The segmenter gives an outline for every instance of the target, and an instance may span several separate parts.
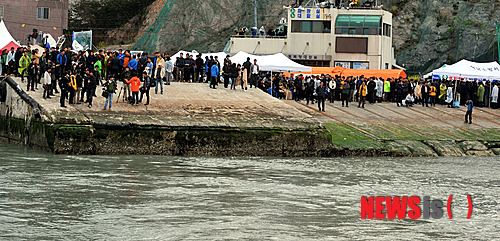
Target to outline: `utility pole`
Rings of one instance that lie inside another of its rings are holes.
[[[495,23],[497,37],[497,41],[498,55],[499,59],[498,60],[500,64],[500,42],[499,27],[499,23],[498,19]]]
[[[255,28],[257,28],[257,0],[254,0],[254,18]]]

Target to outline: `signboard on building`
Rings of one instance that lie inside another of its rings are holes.
[[[80,32],[73,32],[73,39],[72,46],[73,50],[78,51],[84,51],[88,50],[92,48],[92,31],[84,31]]]
[[[334,62],[334,67],[341,66],[339,67],[350,68],[350,62]]]
[[[369,63],[359,62],[353,62],[353,69],[369,69]]]
[[[315,8],[311,9],[311,8],[306,9],[300,8],[291,8],[290,11],[290,15],[289,15],[291,19],[331,19],[331,15],[330,14],[326,14],[324,9],[320,8]]]

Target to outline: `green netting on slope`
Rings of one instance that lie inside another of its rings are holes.
[[[169,13],[176,1],[177,0],[167,0],[164,6],[155,21],[143,35],[134,45],[131,50],[145,51],[151,53],[155,51],[160,35],[160,32],[163,24],[166,20]]]

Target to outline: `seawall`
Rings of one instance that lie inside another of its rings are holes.
[[[397,117],[390,117],[387,127],[364,113],[343,110],[333,105],[331,111],[321,113],[308,106],[292,101],[277,100],[258,90],[252,89],[247,92],[209,89],[205,84],[173,83],[165,88],[165,95],[152,93],[151,106],[132,106],[115,97],[113,111],[101,110],[105,98],[101,97],[94,98],[94,106],[90,109],[84,104],[74,105],[64,108],[58,106],[59,96],[50,100],[41,98],[41,91],[25,92],[19,79],[7,77],[0,80],[6,93],[4,101],[0,101],[0,139],[42,149],[56,154],[143,155],[224,156],[277,156],[300,157],[365,156],[452,156],[475,155],[486,156],[499,154],[500,142],[499,126],[494,120],[487,129],[476,130],[456,128],[456,122],[450,127],[431,125],[432,130],[440,130],[433,134],[430,128],[424,132],[417,131],[422,128],[399,123]]]

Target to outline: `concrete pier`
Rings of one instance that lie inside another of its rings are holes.
[[[56,153],[79,154],[146,154],[169,155],[266,156],[426,156],[496,155],[500,149],[500,111],[491,109],[474,108],[474,124],[464,124],[465,108],[453,109],[438,105],[429,108],[418,106],[408,108],[389,103],[366,104],[364,109],[357,108],[357,103],[350,103],[350,107],[342,107],[340,102],[326,103],[326,112],[317,112],[317,105],[305,105],[305,101],[279,100],[257,89],[251,89],[247,91],[226,89],[219,85],[217,89],[210,89],[208,84],[182,83],[172,83],[164,86],[163,94],[155,94],[154,87],[150,92],[150,105],[133,106],[123,101],[123,94],[118,98],[119,90],[114,96],[112,110],[103,110],[105,98],[101,96],[101,86],[97,89],[92,108],[88,108],[86,103],[70,105],[66,108],[60,108],[59,94],[51,99],[42,99],[42,90],[25,92],[38,104],[41,118],[33,118],[32,107],[25,105],[19,95],[27,86],[17,78],[12,78],[21,88],[16,91],[8,86],[6,102],[0,103],[1,121],[4,127],[0,134],[3,139],[41,148]]]

